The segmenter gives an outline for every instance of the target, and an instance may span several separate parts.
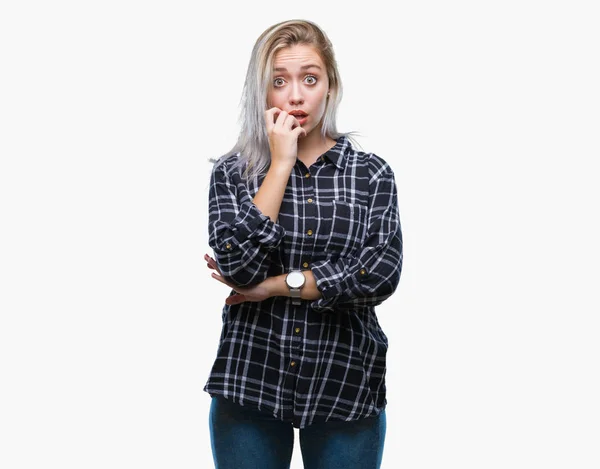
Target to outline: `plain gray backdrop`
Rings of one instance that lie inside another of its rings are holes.
[[[598,181],[600,81],[598,16],[591,1],[413,2],[242,2],[143,1],[74,2],[4,2],[0,8],[0,428],[1,468],[212,468],[208,428],[209,395],[202,391],[218,346],[222,306],[229,289],[212,279],[202,257],[207,251],[208,159],[228,152],[237,138],[240,96],[253,43],[266,28],[285,19],[306,18],[322,26],[333,43],[345,88],[337,126],[343,131],[357,130],[362,148],[386,159],[396,173],[405,254],[399,290],[376,311],[389,340],[387,433],[383,468],[598,468],[600,464],[599,308]],[[296,444],[292,468],[303,467]]]

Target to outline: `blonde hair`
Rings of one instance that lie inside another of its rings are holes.
[[[337,131],[336,120],[337,110],[342,97],[342,85],[332,45],[324,31],[316,23],[306,20],[288,20],[271,26],[260,35],[253,48],[247,72],[241,100],[242,109],[238,122],[242,125],[237,142],[231,150],[217,159],[210,159],[211,162],[222,163],[229,157],[239,154],[239,159],[231,169],[248,163],[243,176],[248,180],[264,173],[270,161],[270,149],[264,113],[267,109],[267,95],[272,81],[274,56],[280,50],[297,44],[314,46],[325,66],[329,82],[330,93],[322,121],[321,138],[337,139],[345,135],[354,145],[359,146],[351,135],[358,133],[353,131],[344,133]]]

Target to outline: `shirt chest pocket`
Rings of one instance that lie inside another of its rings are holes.
[[[326,254],[342,257],[350,256],[356,253],[362,246],[365,239],[367,228],[367,208],[360,204],[334,200],[332,208],[332,220],[331,231],[327,238],[325,249]]]

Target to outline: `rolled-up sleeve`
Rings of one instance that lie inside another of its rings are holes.
[[[262,213],[254,204],[246,186],[237,172],[229,175],[226,168],[227,162],[213,167],[209,192],[209,246],[213,249],[217,265],[225,279],[238,286],[246,286],[258,283],[267,278],[272,251],[278,248],[285,234],[284,228]]]
[[[403,258],[403,246],[396,187],[394,175],[390,167],[386,165],[379,174],[374,174],[369,184],[370,189],[367,234],[364,243],[354,256],[334,258],[314,262],[311,268],[318,290],[323,294],[321,298],[311,303],[312,310],[324,312],[379,305],[394,293],[399,283]]]

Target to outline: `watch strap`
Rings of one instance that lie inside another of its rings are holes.
[[[299,288],[293,288],[289,288],[291,299],[292,297],[292,304],[295,305],[300,305],[301,303],[301,293]]]

